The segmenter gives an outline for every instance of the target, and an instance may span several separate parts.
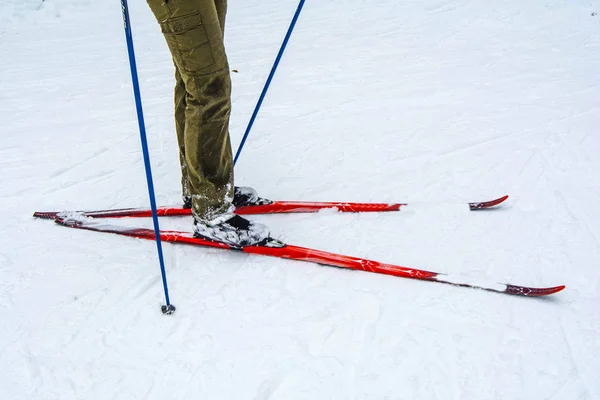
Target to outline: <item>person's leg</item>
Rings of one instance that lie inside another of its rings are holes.
[[[189,191],[192,197],[192,212],[196,219],[202,222],[211,223],[234,210],[232,204],[234,190],[233,179],[233,159],[228,129],[231,104],[231,86],[228,63],[223,43],[222,27],[214,0],[147,0],[160,25],[185,88],[185,108],[179,106],[179,110],[184,110],[185,124],[183,131],[184,164],[187,168]]]
[[[260,243],[268,239],[269,232],[265,225],[253,223],[233,213],[234,207],[233,159],[228,129],[231,104],[231,85],[228,64],[223,42],[225,3],[220,3],[221,20],[214,0],[147,0],[159,23],[173,57],[176,69],[175,107],[176,123],[180,150],[183,180],[187,173],[187,186],[192,199],[192,212],[195,222],[195,236],[242,246]],[[184,197],[186,188],[184,179]]]
[[[175,115],[176,132],[178,141],[181,172],[182,196],[184,207],[191,208],[192,204],[191,195],[189,189],[187,166],[185,159],[185,143],[184,139],[185,123],[186,93],[185,85],[181,76],[182,75],[175,64],[175,77],[176,83],[174,93]],[[227,0],[214,0],[222,35],[224,34],[226,12],[227,10]],[[240,202],[237,189],[234,196],[234,206],[236,198]],[[246,200],[247,204],[250,201]]]

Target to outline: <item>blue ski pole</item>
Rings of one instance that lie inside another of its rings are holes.
[[[148,146],[144,121],[141,97],[136,65],[133,41],[128,9],[127,0],[121,0],[125,31],[134,93],[136,105],[142,148],[146,173],[148,190],[150,199],[158,254],[166,303],[161,307],[163,314],[173,314],[176,308],[170,302],[169,298],[167,280],[161,241],[159,224],[157,214],[155,197]]]
[[[303,6],[305,1],[306,0],[300,0],[299,4],[292,20],[278,54],[266,82],[255,108],[248,125],[244,135],[238,148],[234,160],[234,166],[240,155],[247,138],[250,132],[269,87],[285,49],[290,38]]]

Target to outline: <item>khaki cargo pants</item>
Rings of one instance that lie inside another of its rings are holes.
[[[201,221],[209,222],[225,212],[231,211],[234,187],[233,178],[233,160],[228,128],[231,106],[231,84],[228,63],[224,47],[223,38],[227,0],[146,0],[161,27],[175,64],[175,121],[181,162],[183,197],[192,196],[192,214]]]

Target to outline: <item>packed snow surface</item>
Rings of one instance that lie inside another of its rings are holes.
[[[0,157],[0,399],[270,399],[600,399],[600,66],[600,3],[596,0],[455,0],[307,1],[236,169],[236,183],[256,188],[262,196],[282,200],[409,202],[399,213],[346,214],[331,211],[308,215],[252,216],[269,227],[274,236],[289,243],[487,282],[511,283],[539,287],[566,284],[565,291],[543,299],[521,298],[465,288],[210,249],[168,244],[163,245],[171,299],[178,312],[168,317],[159,312],[164,296],[155,244],[149,241],[66,228],[30,216],[35,211],[147,207],[148,199],[120,6],[118,0],[1,0],[0,5]],[[225,38],[233,80],[232,142],[235,151],[298,3],[294,0],[230,0]],[[173,120],[173,65],[158,26],[144,1],[129,1],[158,204],[180,204],[179,166]],[[469,212],[465,202],[493,199],[506,193],[512,197],[495,211]],[[191,217],[161,218],[163,229],[192,230]],[[150,218],[111,221],[122,225],[152,227]]]

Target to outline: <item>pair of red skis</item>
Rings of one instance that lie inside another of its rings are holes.
[[[438,282],[502,293],[533,297],[545,296],[556,293],[564,289],[564,285],[552,287],[537,288],[508,284],[473,282],[439,273],[395,265],[286,244],[276,239],[270,239],[264,244],[252,246],[237,247],[227,244],[193,237],[190,233],[175,231],[160,231],[161,241],[242,251],[246,253],[263,255],[309,262],[325,265],[429,281]],[[34,217],[54,220],[61,225],[74,228],[118,234],[136,238],[155,240],[154,230],[142,228],[130,228],[101,222],[97,218],[142,217],[149,217],[153,215],[150,209],[130,208],[107,210],[67,212],[35,212]],[[235,213],[242,214],[292,213],[316,212],[323,209],[334,208],[341,212],[373,212],[398,211],[407,204],[371,203],[273,201],[267,204],[244,206],[237,209]],[[156,212],[160,216],[170,216],[191,215],[191,210],[180,207],[159,207]],[[468,203],[470,210],[484,210],[497,206],[506,200],[508,195],[491,201]]]

